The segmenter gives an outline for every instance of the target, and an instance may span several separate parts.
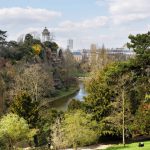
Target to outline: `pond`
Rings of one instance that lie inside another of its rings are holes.
[[[64,111],[67,110],[68,106],[72,99],[76,99],[80,101],[83,101],[84,97],[87,95],[87,91],[86,93],[85,88],[83,82],[79,82],[79,91],[77,93],[70,97],[62,99],[56,100],[51,102],[50,106],[53,108],[55,108],[55,109]]]

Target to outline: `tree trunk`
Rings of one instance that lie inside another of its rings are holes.
[[[73,149],[76,150],[77,150],[77,144],[75,142],[73,145]]]
[[[9,137],[8,142],[8,150],[13,150],[13,146],[12,141]]]
[[[124,93],[124,89],[123,88],[122,95],[122,140],[124,147],[125,145],[125,100],[124,95],[125,97]]]
[[[37,82],[35,87],[36,89],[36,103],[38,99],[38,87]]]
[[[36,148],[38,145],[38,137],[39,136],[35,135],[34,135],[33,139],[34,137],[34,143]]]

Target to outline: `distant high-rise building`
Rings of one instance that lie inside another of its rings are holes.
[[[49,30],[45,27],[45,28],[42,33],[42,40],[43,42],[48,41],[50,41],[50,34]]]
[[[67,44],[67,48],[71,50],[73,49],[73,39],[68,39]]]

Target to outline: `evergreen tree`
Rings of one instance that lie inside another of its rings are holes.
[[[27,120],[28,123],[30,128],[32,129],[34,128],[38,128],[38,123],[40,122],[39,113],[38,106],[38,102],[33,101],[29,95],[25,93],[22,93],[17,96],[16,97],[13,102],[10,108],[11,112],[15,113],[16,114],[21,117],[22,117],[26,120]],[[38,134],[34,135],[34,140],[35,146],[38,146],[38,139],[37,135]]]
[[[0,30],[0,46],[2,46],[7,43],[6,42],[7,34],[6,36],[7,31],[4,31]]]
[[[39,121],[38,103],[32,100],[30,96],[26,93],[21,93],[17,95],[11,105],[10,110],[12,112],[20,116],[21,117],[23,117],[26,121],[27,119],[27,121],[31,128],[35,128],[37,126],[37,122]]]

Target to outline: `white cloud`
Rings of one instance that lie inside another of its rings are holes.
[[[130,33],[134,34],[138,33],[145,32],[149,26],[145,24],[150,24],[146,19],[150,17],[150,0],[95,0],[100,7],[97,15],[102,14],[107,16],[95,16],[92,18],[87,18],[84,20],[79,20],[75,21],[71,20],[66,20],[65,16],[62,16],[61,12],[57,11],[52,11],[45,9],[27,7],[27,8],[16,7],[10,8],[0,8],[0,28],[8,31],[8,35],[9,39],[15,39],[21,34],[25,34],[31,32],[36,31],[41,34],[44,27],[47,26],[50,32],[53,32],[55,36],[55,40],[60,44],[60,46],[66,47],[68,38],[74,38],[74,43],[75,48],[89,48],[91,43],[97,43],[101,46],[102,43],[106,43],[106,47],[118,47],[124,44],[127,40],[127,38]],[[69,18],[74,18],[74,16],[70,16]],[[91,11],[91,15],[95,15]],[[57,19],[53,21],[50,19],[56,19]],[[144,20],[142,23],[140,20]],[[72,14],[67,14],[68,16]]]
[[[124,14],[128,14],[139,13],[137,14],[141,13],[139,14],[147,13],[145,14],[149,13],[150,5],[149,0],[110,0],[109,2],[110,8],[109,8],[111,13],[113,14],[117,14],[119,13]]]
[[[108,17],[104,16],[97,16],[97,17],[90,19],[84,20],[80,22],[78,22],[68,21],[70,20],[62,22],[59,26],[61,28],[63,28],[69,30],[84,29],[96,28],[105,26],[106,25],[108,21]]]
[[[108,7],[108,12],[109,10],[111,20],[116,24],[128,23],[129,22],[133,21],[137,21],[145,19],[150,18],[150,1],[148,0],[97,0],[97,4],[101,5],[100,4],[105,2],[105,6],[106,4]]]
[[[47,22],[51,19],[56,17],[60,17],[62,13],[54,11],[50,11],[46,9],[34,8],[29,7],[25,8],[17,7],[13,7],[11,8],[1,8],[0,11],[0,23],[1,27],[2,25],[4,26],[15,25],[19,24],[19,26],[22,25],[31,24],[29,25],[34,24],[42,22]]]
[[[125,15],[116,15],[112,16],[112,19],[115,24],[119,24],[126,23],[133,21],[137,21],[145,19],[149,17],[150,17],[150,15],[144,14],[129,14]]]
[[[118,24],[126,22],[142,20],[150,17],[150,5],[149,0],[110,0],[109,3],[109,10],[112,16],[113,21]]]
[[[89,32],[90,29],[92,33],[93,30],[97,30],[97,28],[103,27],[108,24],[106,23],[109,21],[108,18],[109,17],[102,16],[98,16],[91,19],[82,20],[81,22],[74,22],[69,20],[67,21],[59,22],[61,23],[57,26],[52,27],[48,26],[49,31],[55,35],[57,35],[56,38],[56,40],[60,43],[64,43],[66,44],[67,39],[70,37],[76,38],[80,41],[85,41],[83,43],[89,42],[90,41],[89,39],[87,40],[88,37],[92,38],[90,33]],[[28,27],[26,28],[17,34],[17,37],[22,34],[30,33],[34,31],[40,33],[42,32],[43,28],[39,27]],[[84,40],[82,40],[83,38],[83,35],[86,35],[86,39],[85,37]],[[95,41],[95,38],[94,39]]]

